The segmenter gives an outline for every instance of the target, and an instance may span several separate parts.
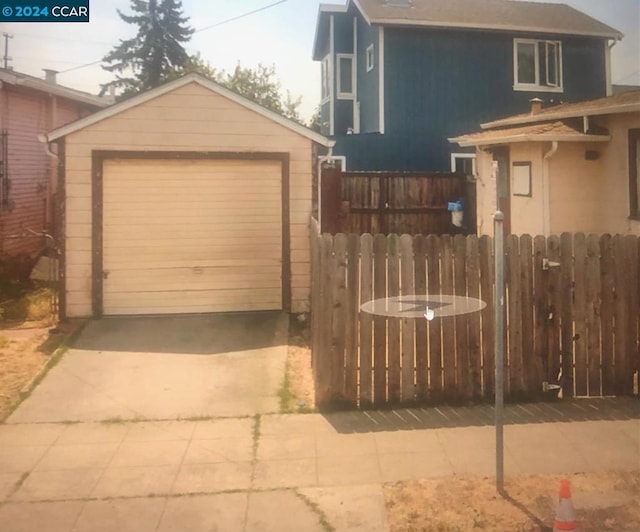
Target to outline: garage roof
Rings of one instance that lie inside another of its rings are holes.
[[[43,141],[48,142],[54,141],[132,108],[191,83],[195,83],[255,112],[285,127],[298,134],[326,147],[332,147],[335,142],[300,124],[262,106],[198,74],[190,74],[140,94],[64,126],[54,130],[45,135]]]

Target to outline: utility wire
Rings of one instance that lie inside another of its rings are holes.
[[[58,74],[61,74],[80,69],[97,64],[101,63],[102,59],[95,61],[85,64],[66,69],[58,72]]]
[[[243,14],[236,16],[202,28],[195,30],[194,33],[205,31],[231,22],[236,21],[241,19],[284,3],[289,0],[278,0],[280,1],[271,4]],[[60,74],[66,73],[72,71],[81,69],[90,66],[101,63],[102,59],[74,67],[58,72]]]
[[[281,0],[271,4],[243,14],[222,21],[211,25],[200,28],[194,31],[194,33],[198,33],[210,29],[232,22],[249,16],[287,2],[289,0]]]

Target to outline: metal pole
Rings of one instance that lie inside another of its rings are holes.
[[[496,486],[499,493],[504,493],[504,451],[503,428],[504,374],[505,334],[505,308],[504,285],[504,215],[499,209],[494,216],[494,249],[495,271],[495,401],[496,460]]]
[[[5,69],[9,68],[8,67],[8,63],[11,59],[8,55],[9,48],[8,43],[9,39],[13,39],[13,35],[3,32],[3,36],[5,41],[3,63]]]

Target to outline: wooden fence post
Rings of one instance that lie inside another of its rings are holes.
[[[335,234],[341,232],[342,218],[342,173],[339,167],[323,166],[321,169],[320,181],[321,185],[320,206],[320,216],[321,232]]]

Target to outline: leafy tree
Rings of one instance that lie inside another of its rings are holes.
[[[221,79],[224,75],[224,71],[219,70],[212,66],[209,62],[202,58],[199,52],[194,55],[190,56],[184,64],[172,70],[167,77],[168,80],[173,80],[188,74],[195,73],[199,74],[213,81],[220,83]]]
[[[314,113],[309,120],[307,126],[314,131],[320,133],[322,128],[322,122],[320,106],[315,109]]]
[[[110,86],[122,90],[122,95],[126,96],[158,86],[168,79],[175,70],[184,66],[190,58],[181,44],[189,41],[194,30],[188,24],[188,18],[182,15],[182,0],[131,0],[132,15],[126,15],[117,9],[119,17],[125,22],[139,26],[137,35],[131,39],[123,40],[103,58],[105,70],[116,73],[116,80],[101,86],[103,94]]]

